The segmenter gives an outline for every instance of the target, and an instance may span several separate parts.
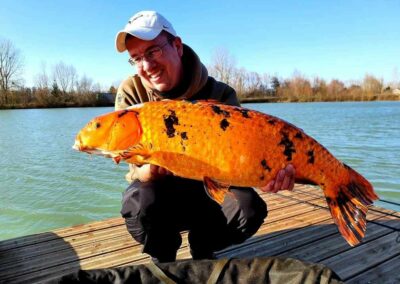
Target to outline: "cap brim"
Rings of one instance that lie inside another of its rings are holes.
[[[116,37],[116,48],[119,52],[123,52],[127,49],[125,43],[126,35],[129,34],[140,39],[145,40],[147,41],[152,40],[158,36],[161,33],[162,29],[157,29],[151,28],[153,29],[145,28],[139,28],[135,30],[123,30],[119,32],[118,33]]]

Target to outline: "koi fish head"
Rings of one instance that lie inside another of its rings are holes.
[[[95,154],[113,158],[115,162],[119,162],[121,154],[125,151],[134,146],[139,142],[142,132],[140,123],[137,117],[137,113],[133,110],[122,110],[109,113],[95,118],[88,122],[87,125],[80,130],[75,139],[74,149],[91,154]]]

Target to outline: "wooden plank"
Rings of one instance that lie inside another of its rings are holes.
[[[279,196],[275,196],[277,197],[273,200],[266,199],[267,207],[268,211],[274,210],[278,210],[285,207],[298,204],[300,202],[306,202],[314,200],[318,200],[318,198],[311,196],[302,196],[301,199],[297,198],[290,198]]]
[[[400,255],[399,255],[391,259],[373,267],[365,272],[347,280],[346,283],[353,284],[376,283],[400,283]]]
[[[317,240],[324,236],[324,234],[334,232],[336,228],[326,220],[325,221],[313,226],[302,227],[302,229],[282,231],[281,234],[266,238],[259,238],[257,242],[253,241],[249,241],[244,245],[239,246],[218,254],[218,257],[255,257],[272,256],[282,252],[283,251],[300,246],[303,244]],[[323,229],[326,225],[332,232]]]
[[[130,250],[130,258],[126,259],[121,259],[121,250],[118,250],[119,246],[111,243],[109,247],[118,252],[115,254],[106,250],[107,243],[101,245],[102,249],[98,255],[95,250],[90,250],[91,243],[103,242],[108,238],[98,238],[104,233],[101,229],[105,227],[100,224],[94,224],[99,226],[79,226],[62,230],[58,230],[62,235],[66,236],[63,240],[70,244],[73,248],[76,255],[70,254],[70,248],[59,249],[59,244],[53,242],[53,245],[49,245],[50,240],[46,243],[43,242],[43,247],[39,247],[38,251],[42,253],[37,254],[33,253],[28,261],[32,261],[32,257],[41,255],[42,262],[33,262],[37,265],[30,266],[23,262],[20,262],[21,266],[14,266],[14,272],[27,275],[32,273],[27,272],[38,271],[40,272],[35,274],[41,276],[40,270],[45,269],[39,264],[46,263],[46,260],[59,259],[63,259],[63,262],[55,261],[52,263],[54,271],[64,271],[67,267],[76,268],[75,262],[79,259],[81,262],[81,267],[91,268],[94,262],[94,267],[106,267],[112,263],[122,264],[127,262],[134,263],[138,259],[141,261],[149,261],[147,256],[140,258],[137,256],[141,255],[141,247],[134,251]],[[275,195],[266,195],[265,198],[269,198],[269,205],[272,205],[271,212],[283,208],[294,208],[290,211],[292,215],[298,215],[311,209],[306,205],[298,206],[295,200],[287,200]],[[177,257],[189,256],[189,251],[187,246],[183,246]],[[270,223],[283,217],[288,218],[287,214],[283,215],[278,213],[273,218],[269,218]],[[124,226],[119,226],[119,228],[113,227],[110,231],[111,236],[115,234],[115,230],[126,230]],[[310,200],[315,198],[308,196],[304,196],[302,200]],[[25,253],[28,252],[26,247],[17,247]],[[51,248],[46,251],[41,251],[46,245]],[[120,220],[115,219],[111,221],[117,221],[116,224],[121,224]],[[58,248],[56,251],[51,250],[53,247]],[[43,253],[47,254],[45,259],[43,259]],[[126,248],[126,244],[123,244],[122,248]],[[89,231],[94,229],[99,229],[96,231]],[[114,258],[119,259],[116,263]],[[81,232],[81,236],[76,234]],[[35,246],[27,246],[31,248]],[[90,242],[84,241],[91,240]],[[9,267],[5,267],[7,270]],[[10,277],[10,275],[4,275]]]
[[[320,211],[321,209],[314,207],[310,206],[307,204],[298,204],[289,207],[285,207],[285,210],[279,210],[269,211],[268,215],[264,223],[267,225],[270,224],[275,223],[282,220],[282,224],[284,224],[288,222],[296,220],[296,217],[298,217],[305,213],[312,212],[313,212],[312,215],[317,214],[316,211]]]
[[[295,191],[297,192],[306,194],[314,196],[320,196],[318,197],[324,198],[323,191],[317,186],[306,185],[302,185],[296,184]],[[375,205],[371,205],[370,207],[369,205],[369,210],[382,212],[393,215],[399,217],[400,217],[400,212],[394,210],[376,206]],[[285,194],[284,190],[283,192],[279,192],[279,194]]]
[[[0,266],[2,266],[6,263],[13,263],[16,261],[29,261],[33,258],[53,253],[57,253],[65,249],[67,250],[71,248],[78,249],[82,246],[88,245],[90,246],[94,243],[100,243],[109,239],[119,238],[122,236],[128,236],[131,238],[125,227],[126,226],[118,226],[81,234],[63,238],[55,236],[49,240],[45,242],[36,243],[35,245],[31,245],[19,247],[2,252],[3,257],[0,260]]]
[[[50,255],[55,252],[61,255],[63,249],[69,250],[69,246],[66,246],[62,241],[60,244],[60,239],[51,238],[51,240],[46,242],[36,243],[36,245],[31,245],[20,247],[15,251],[12,252],[11,257],[5,258],[3,257],[0,261],[3,265],[4,269],[8,268],[8,266],[4,266],[5,263],[10,263],[14,264],[16,261],[25,262],[32,261],[33,257],[39,256]],[[93,243],[106,241],[109,238],[119,238],[120,234],[127,235],[130,240],[131,236],[126,231],[125,225],[122,225],[109,228],[101,229],[95,231],[84,233],[87,230],[82,230],[81,225],[80,227],[81,235],[72,234],[72,236],[63,237],[63,241],[64,241],[73,247],[78,254],[81,251],[80,246],[84,246],[86,245],[91,246]],[[276,210],[281,207],[284,206],[296,205],[296,201],[290,200],[283,203],[280,197],[275,197],[272,203],[273,210]],[[294,211],[294,214],[298,214],[298,211]],[[94,226],[86,226],[88,227],[95,228]],[[306,198],[308,201],[310,198]],[[276,202],[276,206],[274,202]]]
[[[278,254],[293,257],[293,251],[296,252],[299,248],[309,244],[312,254],[315,250],[313,248],[315,243],[326,237],[334,235],[339,238],[339,242],[343,245],[349,247],[338,231],[337,226],[334,224],[329,212],[325,210],[321,210],[318,212],[309,212],[295,217],[291,219],[270,224],[264,224],[257,233],[255,237],[242,244],[228,249],[217,255],[224,257],[239,257],[248,255],[251,256],[269,256]],[[370,219],[373,220],[385,217],[381,214],[370,214]],[[323,252],[326,249],[320,248]]]
[[[43,266],[39,264],[30,264],[30,267],[15,267],[19,270],[14,274],[1,275],[0,279],[18,283],[32,283],[36,281],[43,281],[47,276],[52,277],[58,276],[80,269],[88,269],[112,267],[125,264],[129,262],[136,261],[143,259],[149,259],[147,255],[141,253],[142,249],[130,236],[128,239],[120,240],[112,240],[108,243],[96,243],[92,248],[86,247],[84,251],[77,252],[64,250],[62,253],[47,256],[47,258],[37,258],[37,261],[44,262]]]
[[[119,265],[117,264],[126,263],[132,259],[132,251],[130,247],[124,247],[123,249],[119,250],[106,254],[101,255],[96,257],[91,257],[87,259],[81,259],[80,261],[76,261],[66,262],[62,264],[53,266],[51,262],[47,268],[34,271],[30,271],[23,274],[17,275],[13,275],[8,278],[1,279],[7,283],[33,283],[42,282],[47,279],[56,277],[57,278],[63,275],[70,273],[79,269],[89,269],[100,268],[113,267]]]
[[[19,261],[15,263],[8,263],[1,266],[0,271],[1,278],[8,278],[14,275],[23,274],[33,271],[38,271],[46,268],[50,265],[55,266],[67,263],[80,261],[82,265],[82,260],[91,257],[101,257],[105,254],[127,248],[133,248],[135,245],[131,239],[125,237],[123,238],[117,238],[113,240],[104,241],[100,243],[95,243],[91,246],[86,246],[82,249],[75,249],[72,247],[62,249],[64,250],[57,251],[22,261]]]
[[[274,254],[274,250],[278,250],[282,248],[282,246],[289,250],[290,243],[297,238],[320,238],[319,231],[309,227],[317,227],[327,224],[333,227],[333,230],[338,230],[331,224],[333,223],[328,212],[320,210],[318,210],[295,216],[289,219],[283,221],[266,224],[257,232],[256,236],[248,240],[243,243],[226,249],[218,253],[218,257],[222,257],[269,256]],[[302,233],[306,231],[309,233]]]
[[[38,274],[39,276],[45,273],[45,275],[51,275],[49,268],[56,267],[56,270],[67,271],[71,272],[75,269],[82,267],[80,264],[83,258],[88,257],[95,258],[102,254],[107,253],[107,251],[115,251],[121,248],[129,248],[132,241],[132,239],[129,234],[123,241],[115,237],[107,248],[107,242],[93,242],[91,247],[86,248],[86,251],[81,251],[78,249],[71,246],[61,246],[61,250],[58,252],[56,251],[50,254],[42,256],[36,256],[30,259],[25,260],[21,262],[11,263],[11,269],[7,270],[9,267],[2,265],[0,266],[2,270],[6,268],[6,271],[0,271],[0,279],[11,277],[16,274],[17,278],[21,280],[21,283],[29,283],[32,281],[24,281],[32,278],[32,276]],[[141,254],[141,249],[136,255],[132,257],[136,257]],[[31,276],[23,277],[19,276],[25,274]],[[118,251],[115,256],[118,257]]]
[[[60,237],[65,237],[77,235],[84,233],[89,233],[94,231],[121,225],[124,224],[123,218],[113,218],[105,220],[93,222],[88,224],[78,225],[66,228],[56,230],[17,238],[3,241],[0,242],[0,252],[2,252],[11,249],[15,249],[22,246],[34,245],[38,243],[44,242]]]
[[[399,233],[396,231],[376,239],[372,242],[368,242],[354,248],[353,249],[324,260],[320,262],[331,268],[345,281],[355,275],[372,268],[379,264],[400,254],[400,246],[398,240]]]
[[[0,242],[0,282],[21,283],[33,283],[47,281],[78,269],[88,269],[120,266],[145,263],[149,261],[149,256],[141,253],[142,247],[134,241],[126,230],[123,218],[113,218],[104,221],[100,221],[21,238]],[[234,256],[261,256],[301,252],[313,255],[327,249],[326,242],[334,247],[339,243],[346,246],[345,250],[339,246],[339,250],[323,257],[324,260],[336,263],[335,257],[353,251],[338,233],[328,210],[322,190],[317,187],[296,185],[295,191],[291,192],[284,191],[277,194],[271,194],[259,192],[261,197],[268,203],[269,215],[255,236],[242,244],[230,247],[217,253],[217,257]],[[373,248],[374,240],[383,240],[381,245],[386,246],[390,241],[382,239],[391,234],[390,229],[384,226],[392,223],[376,222],[368,224],[367,239]],[[368,215],[368,220],[373,220],[385,218],[392,218],[391,222],[400,216],[398,212],[373,206]],[[177,259],[190,258],[190,254],[186,232],[184,232],[182,245],[177,255]],[[379,266],[397,257],[395,250],[394,255],[387,257],[381,256],[375,266]],[[357,273],[361,276],[367,273],[371,262],[367,262],[366,267],[363,263]],[[8,252],[5,258],[3,252]],[[352,280],[356,275],[352,274]]]
[[[343,241],[343,237],[339,233],[337,229],[335,233],[319,240],[309,244],[305,244],[301,247],[285,252],[280,256],[288,256],[299,259],[316,263],[351,249],[353,248]],[[386,226],[390,226],[396,228],[400,228],[400,223],[397,218],[380,213],[374,212],[369,212],[367,219],[371,221],[367,225],[366,237],[363,240],[364,243],[375,239],[394,231]]]

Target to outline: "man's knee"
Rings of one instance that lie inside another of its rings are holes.
[[[135,222],[140,222],[142,223],[148,218],[152,219],[159,214],[160,209],[157,207],[160,207],[162,203],[162,197],[158,196],[157,189],[157,185],[151,182],[141,183],[143,182],[136,181],[131,184],[123,194],[121,214],[124,218],[135,218]]]
[[[168,208],[168,201],[164,193],[158,184],[153,182],[147,182],[143,183],[138,181],[131,184],[123,194],[122,203],[121,214],[125,221],[126,226],[129,232],[135,240],[143,244],[150,230],[155,231],[164,231],[166,226],[171,226],[171,220],[173,220],[170,215]]]
[[[144,244],[146,239],[146,233],[143,227],[143,226],[139,220],[138,216],[135,216],[131,217],[125,217],[125,224],[128,231],[134,239],[138,242],[142,244]]]
[[[122,216],[125,220],[125,224],[128,231],[134,239],[138,242],[143,244],[145,241],[145,237],[146,235],[139,217],[140,210],[139,193],[139,189],[136,183],[131,183],[123,194],[122,199],[122,207],[120,212]]]
[[[266,204],[258,195],[251,203],[246,206],[241,207],[241,217],[248,223],[252,223],[261,225],[264,221],[264,220],[267,216],[268,213]]]
[[[263,199],[257,193],[254,189],[250,188],[233,188],[232,190],[237,200],[239,209],[241,212],[241,217],[245,220],[259,220],[263,221],[267,215],[267,206]]]
[[[263,199],[251,188],[233,188],[232,191],[237,199],[236,208],[230,211],[231,217],[230,227],[233,232],[234,243],[239,243],[250,237],[255,234],[263,223],[267,215],[267,206]]]

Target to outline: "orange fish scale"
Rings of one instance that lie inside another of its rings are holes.
[[[170,102],[172,103],[157,104],[147,103],[139,110],[139,118],[143,131],[141,143],[145,148],[150,149],[151,156],[149,162],[163,166],[181,176],[201,180],[206,176],[214,177],[222,182],[229,181],[239,186],[244,185],[263,186],[274,177],[279,169],[284,167],[290,162],[302,171],[304,176],[311,177],[306,173],[310,166],[305,167],[309,158],[305,156],[309,148],[303,139],[310,139],[304,133],[302,140],[294,138],[299,129],[273,117],[253,111],[248,111],[246,116],[239,109],[233,110],[220,105],[217,107],[211,104],[192,104],[185,102]],[[283,129],[288,136],[289,140],[293,141],[295,151],[292,155],[293,159],[288,162],[283,156],[285,145],[279,145]],[[327,151],[315,148],[315,151]],[[315,152],[315,158],[319,155]]]

